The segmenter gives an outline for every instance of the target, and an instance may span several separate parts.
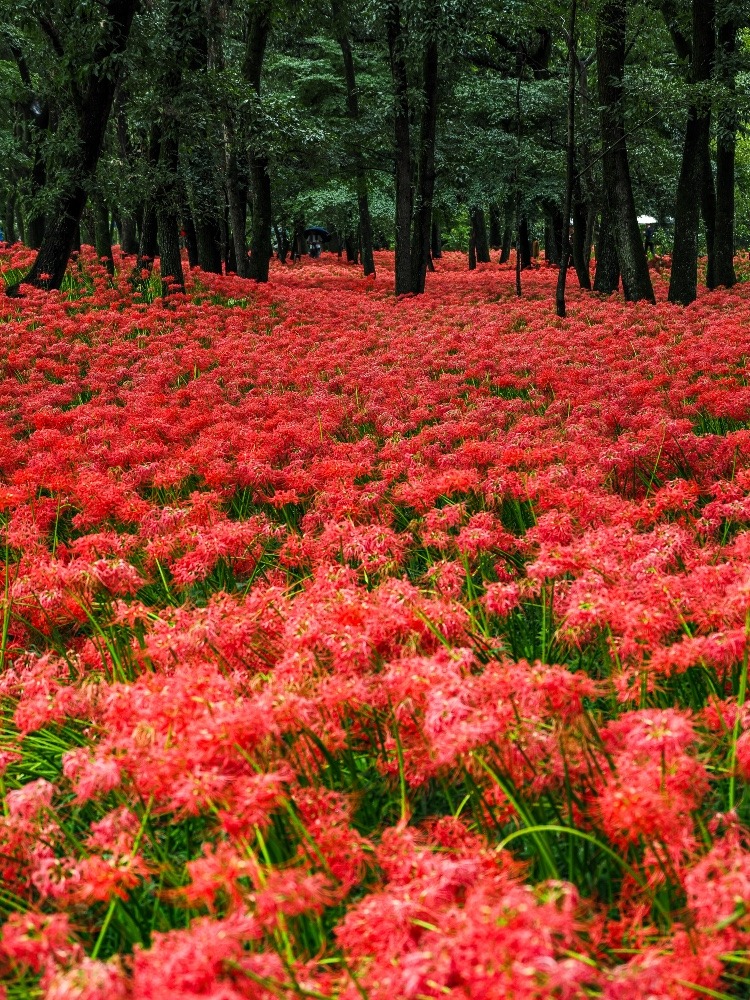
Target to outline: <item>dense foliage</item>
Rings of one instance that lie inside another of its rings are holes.
[[[566,320],[551,318],[552,267],[527,273],[524,301],[515,298],[513,265],[466,270],[461,254],[445,255],[422,298],[400,298],[332,258],[274,268],[268,285],[190,270],[186,290],[163,299],[157,273],[132,286],[132,265],[115,252],[114,278],[88,249],[69,271],[61,293],[27,289],[23,298],[0,297],[0,457],[4,566],[0,688],[3,693],[0,976],[10,998],[304,998],[717,998],[747,996],[750,880],[750,710],[746,701],[750,626],[750,396],[749,379],[750,283],[702,295],[686,310],[666,304],[667,277],[654,272],[657,306],[571,293]],[[8,284],[34,255],[17,247],[0,255]],[[394,255],[380,252],[376,269],[388,275]]]

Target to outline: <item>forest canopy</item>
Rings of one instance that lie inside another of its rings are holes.
[[[396,292],[419,292],[442,247],[468,250],[469,266],[498,249],[504,262],[515,245],[520,267],[528,266],[537,242],[551,263],[573,266],[582,287],[591,284],[589,261],[596,255],[595,289],[611,292],[621,279],[626,298],[653,298],[639,218],[653,218],[655,251],[672,255],[671,301],[687,303],[696,295],[698,255],[707,254],[708,287],[734,283],[733,251],[750,243],[750,144],[744,127],[750,116],[750,4],[745,0],[596,0],[564,3],[400,0],[82,0],[31,1],[4,5],[0,42],[0,199],[4,237],[40,250],[27,280],[42,287],[59,287],[70,255],[83,241],[111,260],[112,243],[137,256],[140,270],[160,256],[163,274],[183,286],[180,244],[187,247],[190,264],[266,281],[270,258],[306,252],[305,229],[317,225],[332,236],[325,244],[374,273],[373,248],[396,249]]]

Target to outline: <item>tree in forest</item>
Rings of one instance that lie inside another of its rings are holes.
[[[47,214],[41,246],[30,272],[23,280],[44,288],[59,288],[62,282],[101,152],[122,62],[138,0],[107,0],[102,4],[83,5],[79,10],[79,24],[55,23],[46,15],[40,15],[39,21],[61,66],[66,66],[65,78],[70,105],[67,110],[72,126],[63,162],[58,165],[58,177],[62,178],[56,197]]]
[[[624,81],[626,54],[627,3],[622,0],[600,0],[596,26],[597,70],[601,128],[603,187],[607,204],[606,211],[607,225],[617,259],[626,299],[633,301],[644,299],[654,302],[655,298],[649,274],[647,261],[638,226],[630,172],[625,129],[625,98]],[[608,292],[615,289],[603,287],[603,280],[598,282],[599,290]]]

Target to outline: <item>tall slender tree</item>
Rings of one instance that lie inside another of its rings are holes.
[[[626,299],[655,301],[648,265],[637,221],[626,142],[624,78],[626,55],[627,0],[602,0],[597,12],[596,25],[597,68],[603,153],[602,157],[603,183],[607,204],[607,218],[616,251]]]

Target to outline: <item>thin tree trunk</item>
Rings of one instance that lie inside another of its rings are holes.
[[[375,275],[372,241],[372,229],[366,173],[360,147],[357,143],[353,151],[353,157],[358,206],[360,237],[364,275]],[[360,115],[354,63],[347,23],[347,18],[342,0],[332,0],[332,13],[342,54],[346,91],[347,113],[355,128],[359,123]]]
[[[437,25],[427,25],[428,36],[425,41],[423,64],[423,100],[418,167],[417,192],[411,249],[412,291],[418,294],[424,293],[427,268],[430,257],[431,226],[435,181],[435,152],[438,99],[438,52]],[[429,9],[434,12],[434,6]]]
[[[4,239],[7,244],[12,244],[16,242],[15,216],[16,200],[15,196],[12,192],[7,198],[5,204],[5,211],[3,219],[3,223]]]
[[[93,55],[92,66],[82,90],[75,138],[71,152],[71,174],[74,179],[62,196],[58,205],[46,220],[44,238],[31,270],[24,280],[39,287],[60,288],[74,243],[80,219],[86,203],[88,188],[94,176],[102,148],[107,124],[114,96],[120,63],[119,57],[124,52],[138,0],[109,0],[106,6],[109,17],[109,23]]]
[[[674,240],[669,295],[669,302],[687,305],[697,297],[698,230],[701,205],[700,195],[706,193],[704,180],[708,166],[708,148],[710,137],[710,104],[696,99],[691,104],[688,111],[682,160],[676,196]],[[693,88],[710,79],[713,61],[715,36],[715,0],[692,0],[692,57],[690,79]]]
[[[108,207],[101,194],[97,193],[92,199],[92,203],[94,222],[94,237],[97,256],[105,265],[110,274],[114,274],[114,265],[112,253],[110,220]]]
[[[575,179],[575,109],[576,67],[576,30],[577,0],[571,0],[569,10],[568,37],[568,77],[567,100],[566,174],[566,185],[562,212],[564,223],[569,221],[571,212]],[[568,264],[571,253],[569,225],[564,225],[564,231],[561,266],[558,276],[556,291],[556,313],[558,317],[566,317],[566,284]]]
[[[435,213],[433,212],[431,247],[431,255],[433,260],[442,258],[442,241],[440,227],[435,218]]]
[[[735,91],[735,70],[734,62],[737,44],[737,28],[732,15],[721,20],[718,31],[718,76],[723,88],[719,106],[716,145],[716,219],[714,253],[715,257],[714,279],[717,286],[732,287],[737,281],[734,266],[735,164],[738,121]]]
[[[520,216],[518,234],[519,257],[521,269],[526,269],[530,268],[532,263],[531,246],[527,216],[525,214]]]
[[[638,226],[631,180],[625,134],[624,103],[624,74],[626,53],[627,0],[604,0],[598,12],[596,48],[603,156],[602,160],[604,185],[609,204],[609,222],[613,235],[626,299],[633,301],[644,299],[655,302],[647,261]]]
[[[133,170],[135,158],[133,148],[128,130],[125,97],[122,87],[118,87],[115,98],[116,110],[115,116],[116,132],[121,156],[129,170]],[[139,244],[137,232],[137,220],[131,206],[127,206],[121,210],[121,249],[124,254],[131,255],[139,254]]]
[[[411,292],[411,231],[412,209],[411,147],[409,120],[408,79],[405,59],[403,31],[398,0],[391,0],[387,7],[386,28],[394,96],[395,184],[396,216],[395,261],[395,291],[397,295]]]
[[[188,258],[188,264],[191,269],[199,265],[199,261],[198,244],[196,231],[193,217],[188,205],[184,205],[182,213],[182,223],[185,234],[185,241]]]
[[[248,270],[248,276],[259,282],[267,282],[270,262],[273,253],[271,237],[273,218],[268,155],[261,147],[257,121],[251,135],[252,151],[250,158],[250,174],[252,198],[252,209],[251,254]],[[247,41],[243,66],[243,77],[253,90],[253,105],[257,119],[261,104],[261,80],[266,47],[271,28],[271,0],[257,0],[251,11],[248,23]]]
[[[512,247],[515,212],[514,201],[512,197],[507,199],[504,208],[504,225],[499,263],[504,264],[509,261]]]
[[[503,234],[501,213],[500,208],[497,203],[490,203],[489,210],[489,243],[490,249],[495,250],[501,249],[503,241]]]
[[[587,229],[589,216],[588,207],[583,200],[580,178],[574,180],[572,213],[573,219],[573,231],[572,250],[574,266],[580,287],[586,290],[591,290],[591,283],[586,248]],[[576,169],[576,164],[574,159],[574,172]]]

